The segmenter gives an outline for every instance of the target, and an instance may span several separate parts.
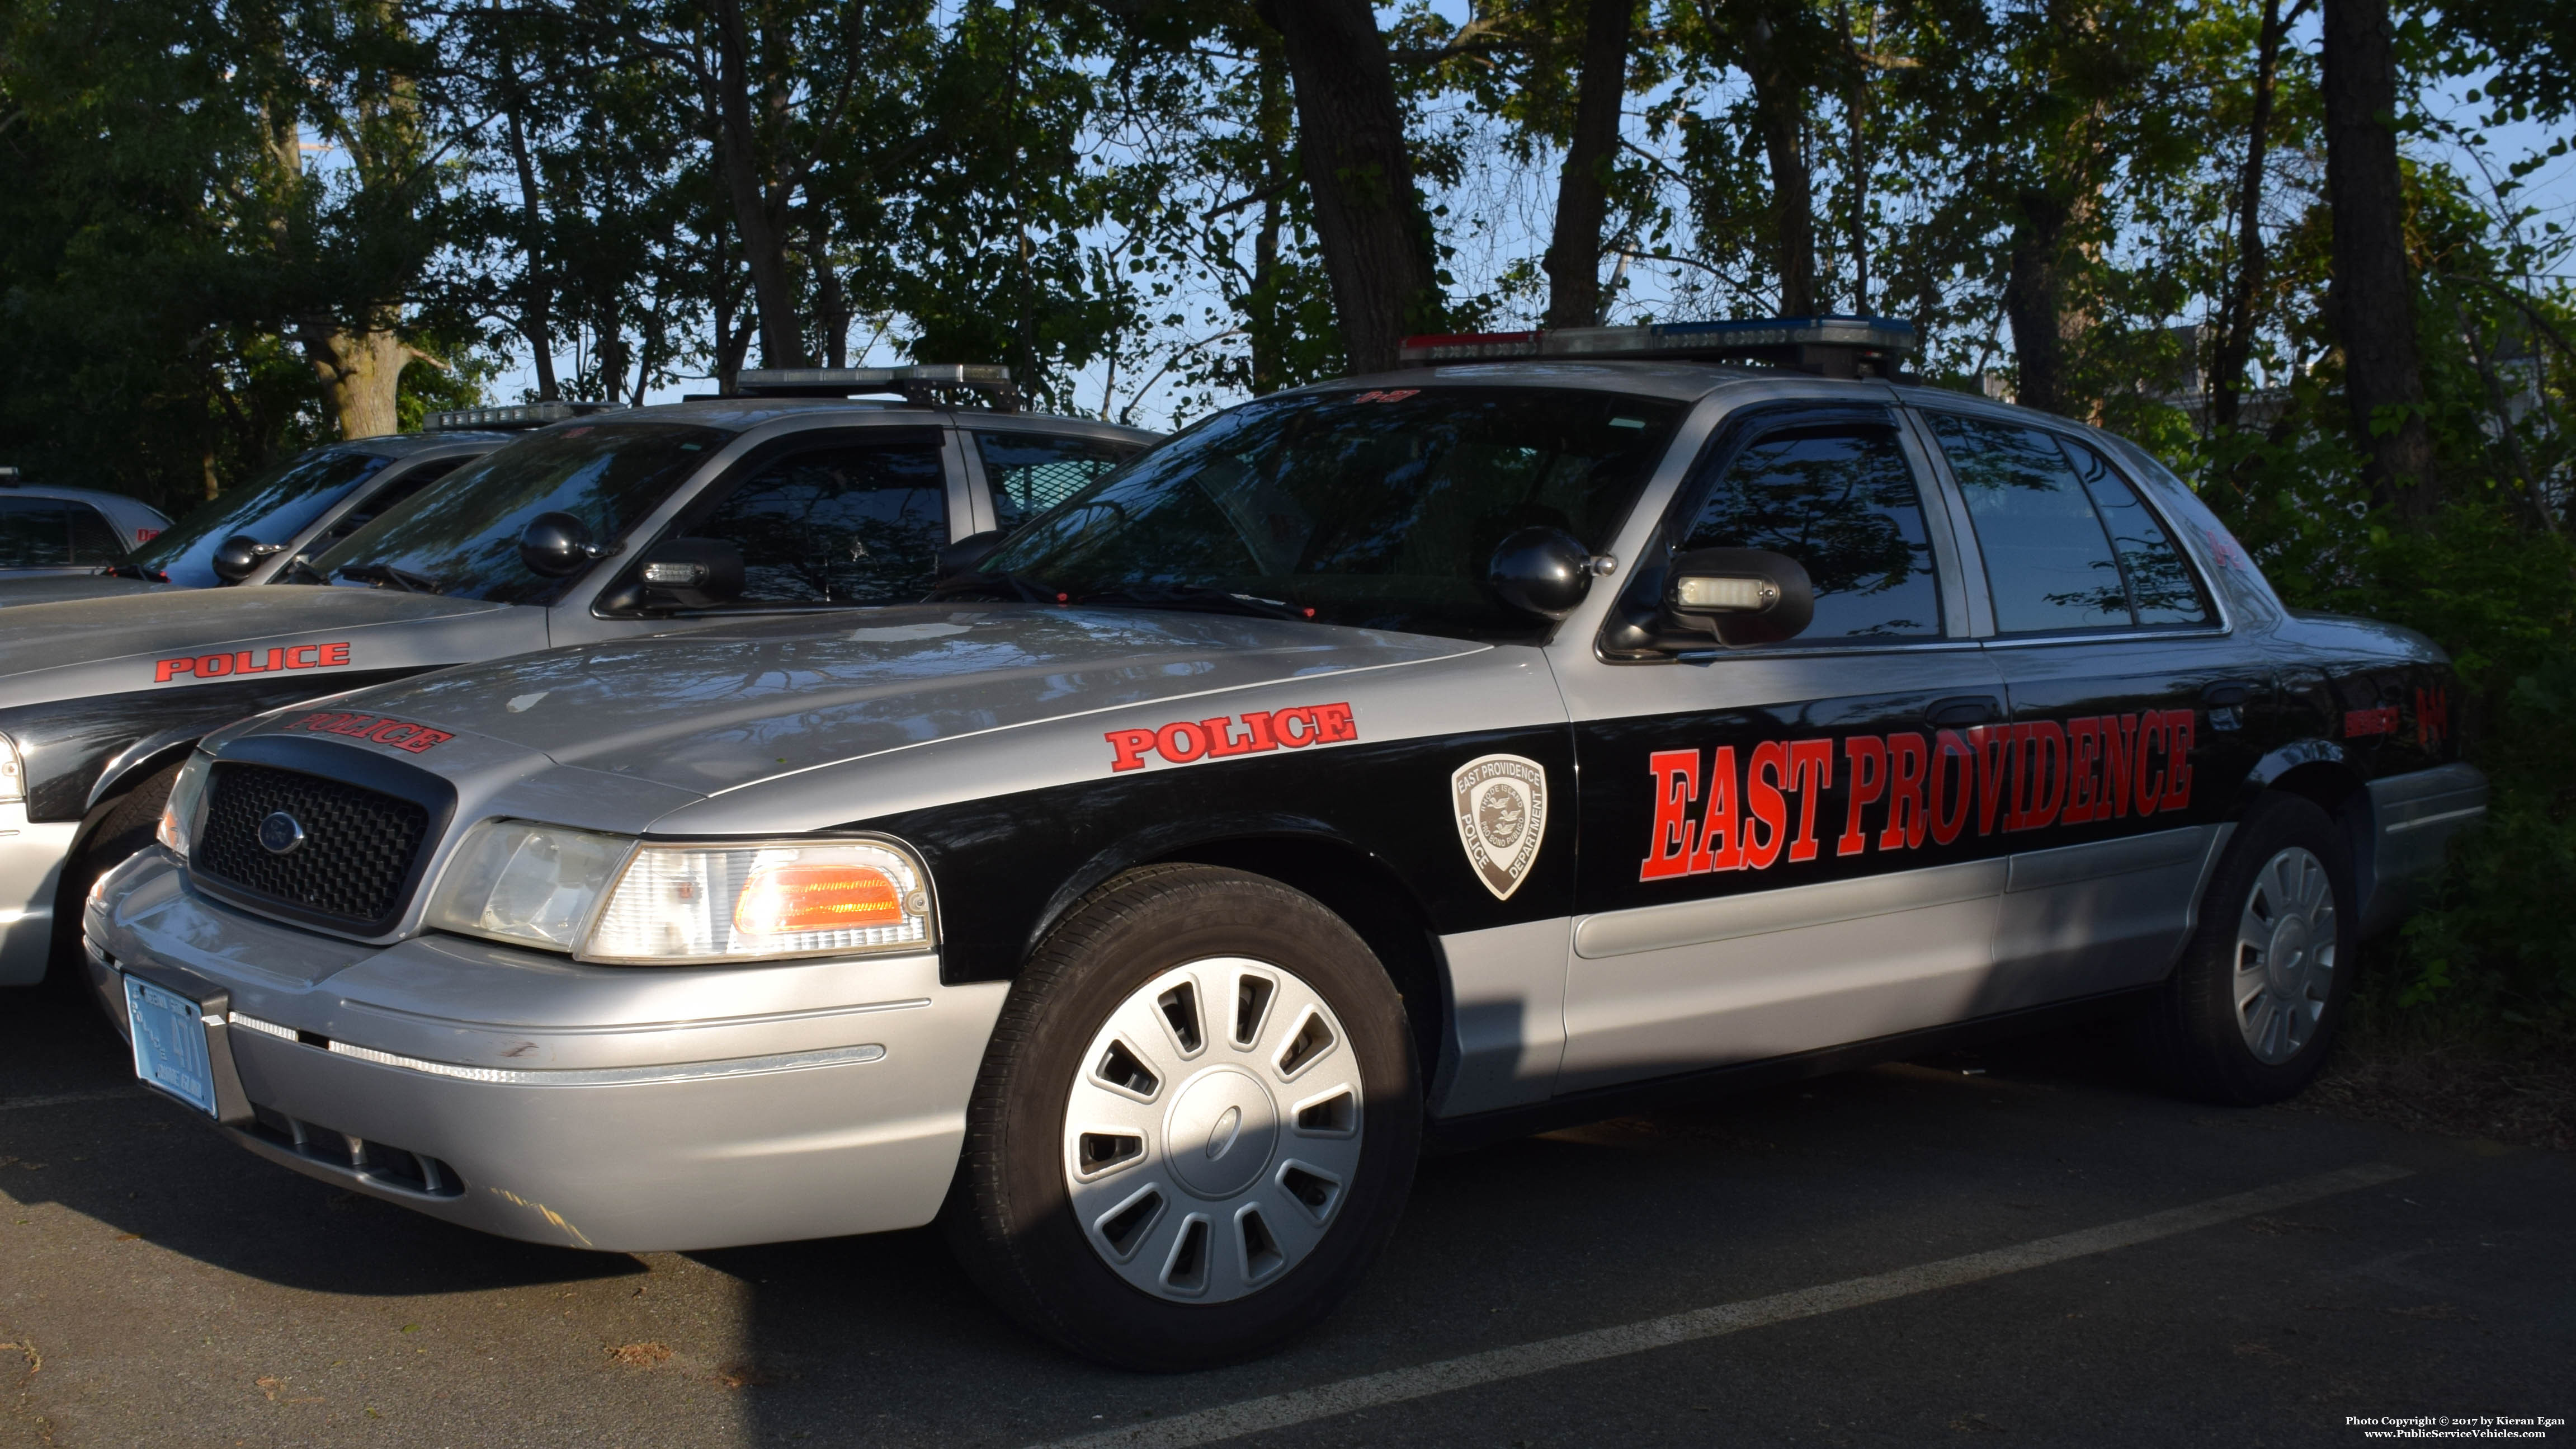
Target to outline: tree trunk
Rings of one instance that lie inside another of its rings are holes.
[[[2404,205],[2393,120],[2398,102],[2388,0],[2326,0],[2323,10],[2323,59],[2333,262],[2331,314],[2343,355],[2345,388],[2355,443],[2369,456],[2368,475],[2375,502],[2411,519],[2428,516],[2438,505],[2430,438],[2421,410],[2424,402],[2404,233]]]
[[[2069,415],[2068,344],[2081,336],[2089,319],[2069,305],[2070,256],[2069,235],[2081,209],[2043,190],[2033,190],[2020,197],[2012,237],[2004,305],[2013,340],[2018,375],[2015,402],[2045,411]]]
[[[356,333],[327,323],[306,326],[304,347],[325,387],[344,440],[389,435],[399,432],[397,400],[401,372],[419,354],[387,325]]]
[[[1261,12],[1283,37],[1299,122],[1301,166],[1312,194],[1315,232],[1332,288],[1349,370],[1360,374],[1394,367],[1406,333],[1435,324],[1440,304],[1431,229],[1418,195],[1386,50],[1369,0],[1272,0]]]
[[[720,165],[752,280],[764,363],[771,367],[807,366],[794,285],[778,215],[763,170],[750,108],[749,83],[750,53],[740,0],[715,0],[715,15],[719,57],[716,78]]]
[[[1740,28],[1747,72],[1753,83],[1756,111],[1772,180],[1775,266],[1780,279],[1780,311],[1783,316],[1804,317],[1816,314],[1812,176],[1805,148],[1806,95],[1803,87],[1789,74],[1768,9],[1756,9]]]
[[[1254,235],[1253,262],[1244,321],[1249,343],[1252,393],[1257,396],[1276,391],[1285,384],[1281,345],[1285,321],[1279,290],[1282,273],[1280,247],[1286,216],[1285,194],[1293,164],[1294,121],[1287,77],[1278,56],[1265,49],[1258,62],[1258,127],[1264,146],[1260,222]]]
[[[1618,149],[1634,0],[1588,0],[1574,128],[1561,171],[1552,240],[1543,262],[1550,279],[1550,298],[1545,325],[1551,328],[1599,326],[1605,302],[1598,274],[1610,171]]]
[[[550,321],[551,288],[545,272],[543,252],[543,221],[535,173],[520,114],[523,100],[513,68],[505,104],[505,127],[522,197],[522,244],[524,275],[521,332],[532,348],[532,360],[538,383],[538,400],[551,402],[561,397],[554,364]],[[509,57],[503,57],[505,69],[515,64]]]
[[[2238,423],[2243,382],[2254,333],[2254,303],[2263,283],[2267,259],[2259,225],[2279,48],[2288,25],[2279,0],[2265,0],[2251,99],[2247,156],[2239,184],[2237,263],[2212,356],[2207,387],[2209,429],[2213,433],[2233,431]]]

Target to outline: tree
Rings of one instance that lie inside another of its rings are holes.
[[[1551,239],[1544,265],[1550,280],[1546,325],[1557,328],[1594,326],[1602,321],[1603,304],[1599,274],[1606,206],[1620,141],[1621,111],[1627,88],[1629,40],[1634,21],[1635,0],[1591,0],[1584,6],[1579,88],[1570,141],[1561,167]]]
[[[2416,336],[2415,305],[2406,256],[2405,205],[2395,129],[2398,102],[2393,30],[2387,0],[2324,0],[2323,47],[2329,193],[2332,205],[2334,278],[2331,299],[2334,329],[2341,343],[2344,387],[2355,445],[2367,456],[2370,482],[2377,502],[2409,517],[2426,517],[2439,503]]]
[[[1368,0],[1268,0],[1260,13],[1279,32],[1294,88],[1301,165],[1312,202],[1315,231],[1331,285],[1348,363],[1358,373],[1394,367],[1404,335],[1436,324],[1441,304],[1431,227],[1422,205],[1384,42]]]

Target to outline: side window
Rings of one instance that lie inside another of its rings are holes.
[[[1938,594],[1919,486],[1891,422],[1853,418],[1790,425],[1761,434],[1731,457],[1681,537],[1680,548],[1745,547],[1776,551],[1800,562],[1816,593],[1816,617],[1799,641],[1933,637],[1942,631]]]
[[[36,568],[63,567],[69,564],[68,527],[65,504],[53,499],[0,497],[0,568]]]
[[[2052,432],[1933,411],[1926,416],[1959,481],[1982,550],[1999,632],[2018,633],[2097,629],[2147,623],[2200,622],[2207,609],[2172,543],[2135,495],[2089,448],[2063,446]]]
[[[2136,620],[2142,625],[2185,625],[2211,622],[2211,610],[2190,568],[2167,530],[2124,479],[2093,449],[2060,438],[2059,443],[2072,458],[2104,521],[2123,570]]]
[[[95,508],[87,504],[74,502],[68,506],[70,559],[73,566],[100,567],[123,562],[127,552],[116,528]]]
[[[458,458],[424,464],[384,484],[359,502],[305,549],[308,554],[317,553],[349,536],[382,514],[472,459]]]
[[[689,536],[731,541],[741,547],[745,562],[745,604],[880,604],[918,601],[934,583],[937,553],[949,542],[945,476],[938,434],[906,432],[883,441],[848,443],[794,453],[760,466],[687,532]]]
[[[990,485],[1000,530],[1007,532],[1069,497],[1131,456],[1136,449],[1093,439],[1014,432],[979,432],[973,436]]]

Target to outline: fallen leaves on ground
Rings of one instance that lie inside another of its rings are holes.
[[[319,1403],[325,1401],[319,1396],[280,1397],[282,1392],[288,1387],[288,1380],[272,1376],[261,1376],[255,1380],[255,1384],[266,1396],[270,1402],[282,1404]]]
[[[2537,1057],[2495,1057],[2442,1048],[2416,1048],[2347,1042],[2315,1082],[2285,1105],[2296,1110],[2381,1122],[2413,1130],[2560,1151],[2576,1151],[2576,1063]]]
[[[28,1363],[27,1376],[31,1377],[42,1370],[43,1364],[42,1357],[33,1339],[16,1342],[0,1342],[0,1351],[11,1351],[23,1355]]]
[[[712,1377],[712,1381],[725,1387],[738,1389],[771,1385],[779,1381],[776,1376],[754,1365],[742,1364],[719,1369]]]
[[[673,1355],[673,1350],[660,1342],[639,1342],[606,1347],[605,1352],[615,1363],[632,1368],[649,1369],[668,1361]]]

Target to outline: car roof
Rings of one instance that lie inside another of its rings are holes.
[[[853,424],[987,426],[1003,430],[1066,429],[1101,437],[1145,442],[1160,441],[1164,433],[1091,419],[1039,413],[955,410],[873,399],[765,397],[694,398],[597,415],[577,421],[588,423],[651,421],[690,422],[741,431],[786,418],[828,415]]]
[[[1899,401],[1926,404],[2085,433],[2101,431],[2081,421],[1925,382],[1919,379],[1835,379],[1784,368],[1660,359],[1535,358],[1432,364],[1311,383],[1275,396],[1366,388],[1421,387],[1427,380],[1445,385],[1546,387],[1617,392],[1691,402],[1739,386],[1796,381],[1851,392],[1855,397],[1884,402],[1892,392]]]

